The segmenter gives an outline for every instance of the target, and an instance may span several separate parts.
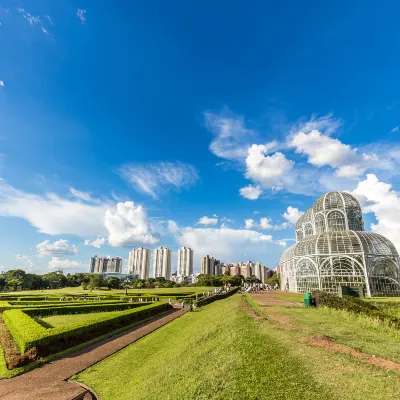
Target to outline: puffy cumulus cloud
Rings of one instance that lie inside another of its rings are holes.
[[[246,170],[245,177],[255,182],[259,183],[262,187],[266,188],[279,187],[282,183],[282,177],[293,169],[294,161],[288,160],[282,153],[277,152],[270,156],[265,155],[270,151],[269,145],[252,145],[248,150],[248,155],[246,159]]]
[[[249,186],[242,188],[239,191],[240,195],[245,198],[251,200],[255,200],[259,198],[262,193],[262,190],[260,186],[258,185],[249,185]]]
[[[215,215],[211,218],[206,216],[201,217],[198,221],[198,224],[205,225],[216,225],[218,223],[218,219]]]
[[[0,80],[0,86],[4,88],[5,86],[4,81],[2,80]]]
[[[245,228],[248,229],[271,230],[279,230],[287,228],[288,224],[288,223],[285,222],[281,224],[277,225],[271,224],[271,219],[267,217],[262,217],[264,218],[260,218],[260,219],[259,223],[258,223],[252,219],[246,219],[245,222]]]
[[[111,203],[105,203],[89,204],[76,199],[69,199],[63,198],[53,193],[48,193],[44,195],[40,195],[24,192],[9,185],[0,179],[0,216],[8,216],[21,218],[26,220],[40,232],[51,235],[64,234],[70,234],[87,237],[107,234],[107,232],[104,226],[104,217],[107,209],[112,206]]]
[[[179,228],[176,222],[172,220],[168,220],[167,227],[168,225],[168,231],[173,234],[177,233],[179,229]]]
[[[80,251],[76,245],[69,245],[68,240],[61,239],[52,243],[48,240],[43,241],[36,246],[37,253],[39,257],[52,256],[75,255]]]
[[[371,230],[385,236],[393,242],[398,250],[400,252],[400,197],[398,193],[392,189],[392,185],[380,181],[375,174],[368,174],[366,179],[358,183],[357,187],[352,194],[356,195],[363,203],[366,203],[366,207],[362,210],[367,213],[369,212],[374,213],[377,223],[375,224],[371,224]]]
[[[289,206],[283,216],[288,222],[294,225],[295,225],[297,221],[304,213],[305,212],[301,211],[297,208],[296,208]]]
[[[211,152],[218,157],[234,161],[243,161],[247,154],[248,147],[253,143],[257,136],[255,131],[245,127],[244,118],[241,116],[235,116],[230,110],[226,109],[220,113],[206,112],[204,114],[204,120],[206,128],[212,132],[215,136],[210,145]]]
[[[329,115],[318,119],[314,117],[308,122],[294,128],[288,138],[288,146],[294,148],[297,153],[300,153],[308,156],[308,163],[318,167],[325,166],[329,166],[335,169],[336,176],[340,178],[351,179],[357,179],[368,169],[374,169],[389,170],[393,167],[394,157],[389,153],[379,144],[372,146],[364,146],[372,150],[377,149],[371,153],[365,152],[360,152],[357,148],[353,148],[349,145],[342,143],[340,140],[329,136],[337,130],[341,123]]]
[[[49,269],[50,268],[58,269],[69,268],[74,268],[79,267],[81,266],[81,262],[75,260],[63,259],[62,259],[58,257],[52,257],[48,264]]]
[[[197,254],[202,255],[210,254],[226,262],[235,262],[246,259],[250,257],[254,261],[258,260],[265,263],[267,253],[269,258],[274,256],[277,260],[282,251],[280,241],[275,241],[271,235],[267,235],[253,230],[222,228],[199,228],[187,227],[180,230],[176,238],[180,245],[194,248]]]
[[[160,193],[165,192],[171,189],[178,189],[194,185],[198,179],[198,173],[195,167],[191,165],[178,162],[174,163],[170,162],[157,162],[159,163],[143,164],[131,164],[125,165],[120,168],[120,175],[131,184],[134,189],[149,195],[155,199],[158,199]]]
[[[141,205],[136,205],[131,201],[122,203],[118,203],[115,210],[107,210],[106,212],[104,224],[109,233],[108,240],[110,245],[115,246],[132,246],[148,244],[149,245],[157,243],[158,239],[153,234],[151,230],[147,214]]]
[[[249,218],[251,219],[246,219],[245,222],[245,229],[253,229],[254,226],[255,228],[256,223],[253,219]]]
[[[100,248],[106,244],[107,240],[103,237],[98,237],[98,238],[92,241],[88,240],[84,240],[84,245],[93,247],[98,248]]]

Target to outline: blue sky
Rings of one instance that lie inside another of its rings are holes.
[[[330,5],[314,2],[217,1],[134,1],[21,1],[0,2],[0,217],[1,270],[19,267],[36,272],[46,272],[61,267],[66,271],[87,271],[89,257],[94,254],[127,257],[130,247],[167,245],[174,251],[183,244],[194,248],[197,269],[201,255],[212,254],[226,262],[255,260],[275,268],[282,251],[294,242],[293,221],[323,193],[330,190],[354,191],[365,208],[366,228],[386,235],[400,248],[400,199],[399,195],[400,133],[400,46],[399,5],[395,2],[335,2]]]

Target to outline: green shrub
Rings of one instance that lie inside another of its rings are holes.
[[[321,291],[314,291],[312,294],[312,302],[316,307],[325,306],[331,308],[348,311],[357,314],[362,314],[379,320],[383,322],[387,322],[391,327],[400,328],[400,319],[392,315],[383,312],[373,305],[363,300],[349,296],[340,297],[335,294]]]
[[[239,287],[235,288],[232,288],[230,291],[223,294],[218,294],[208,297],[198,300],[196,304],[199,307],[212,303],[212,302],[226,298],[238,292],[239,288]]]
[[[45,356],[85,342],[95,337],[141,320],[154,315],[158,314],[171,308],[167,303],[156,303],[120,312],[111,312],[107,315],[96,316],[96,314],[90,319],[79,323],[47,329],[35,321],[27,314],[27,310],[8,310],[3,313],[3,318],[20,349],[22,353],[31,348],[37,347],[40,356]]]

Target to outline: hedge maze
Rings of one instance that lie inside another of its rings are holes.
[[[34,361],[68,350],[97,338],[100,340],[102,336],[124,328],[170,310],[172,306],[162,299],[154,296],[150,297],[141,296],[125,298],[123,297],[102,299],[88,298],[79,300],[75,299],[64,301],[54,298],[45,300],[44,296],[38,297],[0,298],[0,344],[4,351],[5,361],[9,370],[32,363]],[[44,319],[50,316],[74,315],[80,314],[76,321],[60,326],[50,326]]]

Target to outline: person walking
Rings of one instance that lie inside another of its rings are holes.
[[[183,300],[181,304],[183,310],[185,306],[185,301],[184,302]]]

